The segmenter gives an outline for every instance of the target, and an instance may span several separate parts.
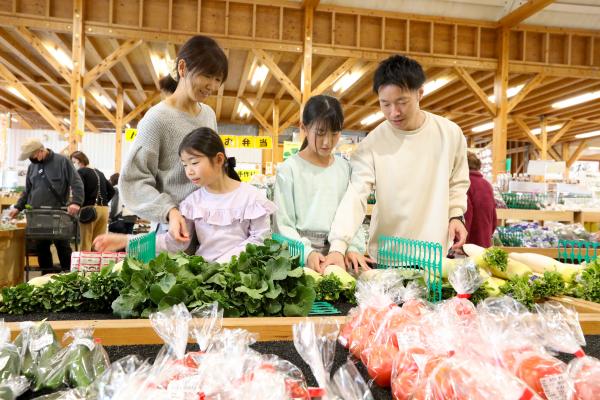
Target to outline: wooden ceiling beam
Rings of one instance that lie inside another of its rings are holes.
[[[86,89],[88,86],[102,75],[108,71],[119,62],[121,58],[125,56],[142,44],[142,40],[128,40],[122,44],[98,64],[86,73],[83,80],[83,85]]]
[[[536,93],[535,96],[525,100],[515,108],[515,112],[522,114],[528,114],[543,115],[553,110],[551,104],[556,101],[577,95],[579,93],[590,88],[596,87],[600,84],[597,82],[584,81],[579,83],[566,83],[555,86],[551,89],[545,90],[541,93]]]
[[[496,105],[489,100],[486,94],[468,72],[464,68],[460,67],[455,67],[454,70],[459,78],[476,96],[491,115],[494,116],[496,115]]]
[[[510,29],[516,26],[528,18],[532,16],[554,2],[554,0],[528,0],[526,3],[520,6],[506,15],[501,18],[498,23],[501,28]]]
[[[354,88],[360,83],[362,82],[364,78],[368,79],[370,83],[371,79],[372,81],[371,73],[376,69],[379,64],[376,62],[371,62],[361,67],[355,72],[358,76],[356,80],[350,85],[339,93],[335,93],[340,100]]]
[[[273,60],[271,56],[267,54],[264,50],[256,48],[255,47],[252,51],[259,61],[268,67],[271,72],[275,77],[286,89],[289,94],[300,104],[302,100],[302,97],[300,91],[290,79],[287,75],[284,74],[278,66]]]
[[[571,128],[574,124],[574,120],[569,120],[571,121],[568,121],[561,127],[559,131],[555,133],[549,141],[547,146],[551,147],[559,141]]]
[[[268,86],[273,75],[270,73],[268,73],[264,81],[260,86],[258,90],[255,98],[255,102],[254,104],[258,105],[262,99],[266,89]],[[279,53],[274,56],[274,62],[278,64],[283,54]],[[269,107],[266,113],[269,113],[270,109]]]
[[[215,111],[217,121],[220,121],[221,117],[223,101],[223,96],[225,88],[225,84],[226,83],[222,82],[219,88],[217,93],[217,97]],[[224,51],[227,58],[228,60],[230,52],[229,49],[225,49]]]
[[[509,100],[508,107],[508,112],[510,112],[523,100],[529,95],[529,93],[540,86],[545,78],[543,74],[537,74],[523,87],[519,93]]]
[[[238,110],[240,99],[244,94],[245,89],[248,82],[250,78],[251,68],[254,62],[255,56],[252,51],[248,51],[240,79],[241,79],[236,96],[230,118],[231,121],[234,121],[238,112]]]
[[[532,143],[540,150],[542,150],[542,144],[540,140],[532,133],[530,129],[524,121],[517,117],[512,116],[512,120],[527,136]],[[548,152],[553,158],[557,160],[561,160],[561,156],[555,151],[549,147]]]
[[[327,76],[323,81],[319,83],[315,89],[313,89],[311,95],[313,96],[321,94],[330,88],[334,83],[351,69],[361,63],[359,60],[352,58],[346,60],[332,73]]]
[[[150,48],[147,43],[143,42],[140,46],[142,51],[144,61],[153,81],[155,86],[157,90],[160,90],[159,78],[154,68],[151,58],[151,52]]]
[[[50,110],[25,86],[19,80],[7,67],[0,63],[0,75],[5,79],[11,83],[11,86],[15,87],[26,99],[31,107],[37,111],[56,131],[63,135],[67,133],[64,127]]]
[[[161,96],[161,92],[156,90],[152,95],[148,96],[145,100],[123,118],[123,126],[128,124],[137,117],[143,112],[150,107],[158,100],[160,100]]]
[[[241,103],[245,105],[251,113],[254,118],[266,131],[272,134],[274,133],[272,125],[268,123],[266,119],[263,116],[251,102],[245,97],[240,98]]]
[[[583,151],[587,149],[588,145],[588,141],[589,140],[585,139],[580,142],[578,146],[574,152],[570,157],[567,162],[567,168],[569,168],[579,159],[583,152]]]

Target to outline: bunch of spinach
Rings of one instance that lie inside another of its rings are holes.
[[[225,316],[233,317],[242,316],[267,316],[271,315],[300,316],[308,315],[315,298],[315,292],[310,280],[304,274],[297,257],[291,257],[286,246],[272,240],[268,240],[261,246],[249,244],[245,251],[226,264],[211,263],[198,256],[188,256],[181,254],[174,256],[162,254],[146,265],[130,259],[124,262],[121,274],[124,284],[119,296],[112,304],[113,313],[123,318],[134,317],[146,317],[152,312],[181,303],[193,308],[217,301],[224,310]]]

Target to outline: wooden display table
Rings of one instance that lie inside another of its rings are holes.
[[[20,193],[19,195],[13,196],[0,196],[0,210],[11,206],[15,204],[18,200],[20,197]]]
[[[514,209],[496,209],[497,219],[502,221],[503,226],[507,220],[515,220],[538,221],[544,222],[545,221],[554,221],[572,223],[576,222],[576,215],[579,212],[571,211],[556,211],[536,210]]]
[[[558,259],[558,248],[544,248],[522,247],[499,247],[502,249],[510,253],[512,252],[517,253],[533,253],[542,255],[556,259]]]
[[[157,335],[148,319],[123,319],[121,320],[89,320],[49,321],[56,333],[58,338],[62,338],[65,333],[72,329],[80,327],[94,327],[94,337],[101,338],[104,345],[134,345],[161,344],[165,342]],[[229,329],[244,329],[259,335],[258,341],[288,341],[293,340],[292,326],[305,320],[305,317],[249,317],[245,318],[224,318],[222,327]],[[328,317],[310,317],[315,321],[334,321],[341,325],[346,322],[348,316],[330,316]],[[20,331],[20,322],[12,322],[6,324],[11,331],[13,341]]]
[[[13,286],[23,282],[25,258],[25,229],[13,229],[11,230],[0,230],[0,287]]]
[[[600,211],[584,210],[577,213],[576,214],[576,218],[575,222],[584,224],[584,223],[588,222],[595,223],[600,223]]]
[[[550,300],[558,301],[566,306],[570,306],[574,308],[577,312],[582,313],[596,313],[600,315],[600,304],[568,296],[551,297]]]

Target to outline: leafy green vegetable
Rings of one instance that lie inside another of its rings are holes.
[[[571,294],[576,297],[590,301],[600,303],[600,260],[596,259],[591,262],[588,265],[575,280],[575,285],[572,289]]]
[[[484,261],[490,266],[492,266],[504,272],[507,268],[508,260],[508,254],[506,251],[496,247],[493,247],[486,250],[483,256]]]
[[[114,313],[124,318],[131,317],[146,317],[152,312],[166,308],[179,303],[185,303],[190,309],[216,301],[223,307],[225,315],[230,317],[275,315],[296,316],[307,316],[315,299],[314,281],[304,274],[297,257],[291,257],[286,246],[268,239],[262,246],[248,245],[245,251],[226,264],[207,262],[202,257],[180,254],[172,256],[163,253],[147,265],[128,259],[124,262],[121,274],[124,284],[119,296],[113,301],[112,308]]]
[[[352,282],[348,285],[344,285],[337,275],[332,274],[324,276],[315,284],[316,300],[321,301],[332,301],[330,302],[344,301],[352,304],[356,304],[355,292],[356,290],[356,281]]]
[[[565,293],[566,289],[566,285],[560,273],[552,271],[547,271],[541,276],[534,275],[530,276],[516,276],[507,281],[507,283],[500,288],[501,292],[512,297],[530,309],[533,309],[535,303],[539,302],[549,297],[561,295]]]

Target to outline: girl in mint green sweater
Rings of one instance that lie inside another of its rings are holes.
[[[289,158],[278,168],[274,196],[274,201],[278,207],[274,220],[274,230],[286,237],[300,241],[304,244],[305,266],[320,272],[324,270],[325,256],[329,251],[328,235],[339,204],[347,189],[350,179],[351,171],[349,163],[344,159],[332,154],[339,140],[343,125],[344,117],[339,101],[332,96],[319,95],[310,98],[304,107],[300,128],[306,138],[299,153]],[[356,234],[345,255],[346,265],[358,273],[360,268],[369,269],[364,256],[366,250],[365,235],[361,227]]]

